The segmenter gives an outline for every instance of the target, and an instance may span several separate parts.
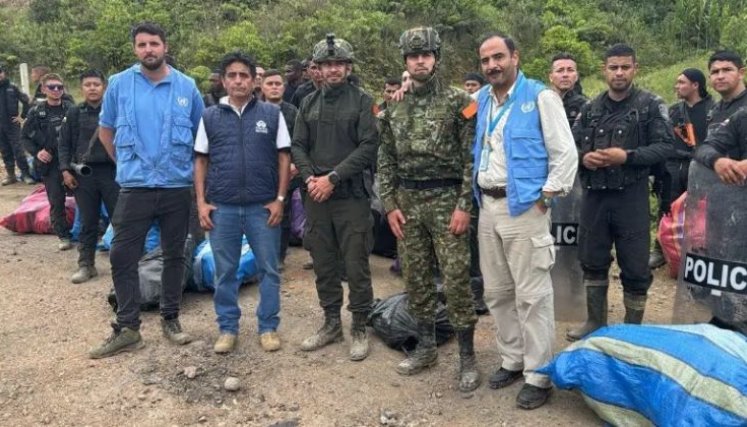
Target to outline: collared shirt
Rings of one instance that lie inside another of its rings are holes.
[[[139,66],[135,71],[135,119],[138,135],[143,143],[144,154],[151,160],[159,158],[161,154],[161,135],[163,131],[164,114],[170,110],[169,100],[173,78],[173,71],[168,74],[161,80],[154,83],[143,74]],[[113,90],[107,90],[104,96],[99,124],[105,128],[115,129],[118,115],[116,98],[120,95]],[[200,120],[203,108],[202,99],[199,92],[195,86],[190,103],[192,107],[190,117],[193,124],[193,132]]]
[[[566,150],[567,146],[576,147],[566,115],[562,100],[559,95],[551,90],[547,89],[540,92],[538,96],[537,103],[545,144],[548,154],[548,178],[542,190],[546,192],[557,192],[565,195],[571,190],[575,177],[576,168],[573,163],[577,161],[574,150]],[[488,169],[478,173],[477,182],[481,188],[507,187],[507,163],[503,143],[503,130],[510,114],[510,109],[501,118],[490,136],[486,131],[484,143],[490,145],[491,150],[488,156]],[[500,112],[502,107],[512,95],[515,88],[515,82],[502,100],[498,99],[494,92],[490,89],[490,111],[487,117],[490,124]],[[471,96],[476,99],[479,91]]]
[[[286,150],[290,149],[291,141],[286,123],[282,114],[279,115],[278,130],[276,140],[276,145],[278,150]],[[194,150],[199,153],[204,154],[209,154],[209,143],[203,120],[201,118],[200,122],[195,140]],[[240,118],[246,106],[250,103],[248,101],[240,107],[237,107],[229,103],[227,96],[220,98],[220,104],[229,105]]]

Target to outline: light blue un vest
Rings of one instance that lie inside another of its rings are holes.
[[[139,136],[135,117],[135,83],[140,65],[136,65],[112,77],[109,82],[118,85],[116,129],[114,144],[116,149],[117,163],[116,181],[123,187],[173,188],[188,187],[193,184],[193,158],[194,134],[196,130],[191,119],[192,104],[195,85],[193,80],[172,68],[170,74],[170,88],[168,104],[172,107],[164,113],[160,136],[161,155],[154,160],[145,155],[144,143]]]
[[[541,83],[526,77],[519,71],[512,96],[513,100],[506,123],[503,129],[503,143],[507,164],[507,192],[509,215],[519,216],[530,208],[541,196],[541,192],[548,175],[548,156],[545,146],[537,103],[538,94],[547,88]],[[481,154],[488,129],[488,116],[490,109],[491,85],[487,85],[479,91],[475,139],[473,147],[474,164],[473,173],[473,193],[479,205],[481,198],[481,192],[477,182],[477,175],[480,168]]]

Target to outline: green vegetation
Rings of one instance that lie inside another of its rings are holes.
[[[356,49],[356,70],[367,87],[375,91],[386,77],[400,74],[402,62],[396,47],[401,31],[414,25],[431,25],[438,29],[444,41],[442,71],[451,81],[458,81],[463,72],[478,70],[476,50],[480,36],[493,29],[511,33],[518,41],[525,73],[542,79],[546,76],[549,57],[561,50],[569,51],[577,57],[587,91],[592,94],[604,88],[598,74],[601,53],[613,42],[627,42],[637,49],[642,69],[640,84],[671,100],[671,86],[675,75],[685,64],[704,68],[707,53],[721,46],[728,46],[745,53],[747,49],[747,11],[744,0],[680,0],[657,2],[638,0],[32,0],[0,3],[0,21],[4,22],[0,36],[0,60],[15,68],[18,63],[47,64],[71,78],[90,65],[111,73],[121,70],[134,61],[128,32],[133,23],[147,19],[161,23],[169,34],[170,51],[179,66],[202,83],[221,55],[230,50],[241,49],[253,54],[262,65],[280,67],[289,59],[308,56],[314,43],[330,31],[350,41]]]

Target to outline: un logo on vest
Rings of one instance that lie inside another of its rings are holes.
[[[255,133],[261,133],[266,134],[268,133],[267,126],[265,122],[261,120],[258,120],[256,124]]]
[[[189,100],[185,97],[178,97],[177,100],[177,104],[182,107],[187,107],[189,103]]]
[[[524,113],[528,113],[534,110],[536,106],[534,101],[529,101],[531,102],[526,102],[521,105],[521,111]]]

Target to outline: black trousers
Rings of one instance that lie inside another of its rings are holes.
[[[0,125],[0,151],[6,171],[11,172],[15,172],[15,164],[18,168],[24,175],[29,175],[29,166],[26,159],[26,154],[20,142],[20,126],[13,124],[8,125],[10,126]]]
[[[103,201],[110,218],[114,213],[120,189],[115,180],[116,168],[113,164],[107,163],[90,164],[93,173],[89,176],[77,176],[78,186],[75,190],[74,194],[81,218],[81,231],[79,237],[79,258],[78,263],[79,267],[88,266],[93,266],[95,262],[95,253],[98,236],[98,226],[100,218],[100,206]]]
[[[63,184],[63,180],[62,175],[59,169],[59,164],[56,157],[46,166],[46,172],[42,177],[42,179],[50,205],[50,221],[55,234],[60,238],[71,239],[71,224],[68,223],[66,215],[65,206],[66,189]]]
[[[585,190],[583,195],[579,228],[579,241],[578,252],[585,280],[603,280],[608,278],[609,267],[612,261],[611,250],[614,243],[621,272],[621,281],[625,292],[637,295],[645,295],[652,282],[652,276],[648,265],[650,238],[649,231],[650,218],[649,213],[648,182],[645,178],[620,190]]]
[[[373,243],[370,201],[366,198],[330,199],[319,204],[307,197],[305,201],[305,210],[307,217],[307,233],[304,239],[304,246],[310,251],[313,261],[317,291],[321,307],[327,312],[338,313],[343,304],[343,289],[341,283],[342,270],[340,263],[344,261],[344,269],[347,273],[349,289],[349,302],[348,309],[352,312],[369,313],[373,298],[373,294],[369,262],[369,256]]]
[[[164,260],[160,301],[160,311],[163,318],[170,319],[178,317],[182,294],[182,281],[184,274],[184,247],[189,225],[190,208],[192,198],[191,188],[121,188],[112,219],[114,234],[110,255],[113,281],[118,304],[117,315],[117,323],[121,326],[139,330],[140,320],[138,262],[142,256],[146,235],[153,221],[158,219],[160,227],[160,242]]]

